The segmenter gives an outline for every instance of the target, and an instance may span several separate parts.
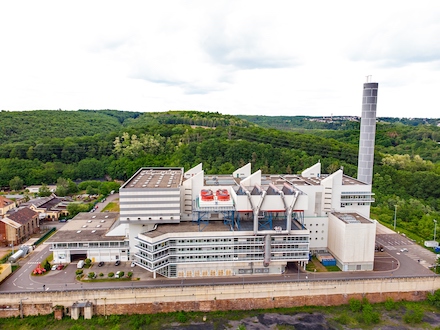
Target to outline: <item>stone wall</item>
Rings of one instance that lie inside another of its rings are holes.
[[[65,291],[16,293],[6,293],[0,294],[0,317],[16,316],[20,315],[19,303],[22,299],[24,315],[50,314],[55,306],[59,305],[68,308],[76,302],[90,301],[93,305],[94,314],[102,315],[121,314],[149,314],[161,312],[190,311],[242,310],[276,308],[309,305],[321,305],[325,306],[345,304],[352,298],[362,299],[364,297],[373,303],[385,301],[389,296],[396,301],[401,300],[416,301],[424,299],[428,292],[433,292],[440,288],[440,277],[433,276],[420,278],[388,278],[359,280],[309,281],[257,284],[221,285],[164,287]]]

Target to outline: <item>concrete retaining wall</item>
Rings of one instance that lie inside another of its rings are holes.
[[[385,301],[389,296],[395,300],[403,300],[416,301],[425,299],[427,293],[440,289],[440,277],[432,277],[418,278],[390,278],[378,279],[298,282],[259,284],[251,284],[208,286],[191,286],[156,288],[134,288],[106,290],[62,291],[0,294],[0,317],[18,316],[20,312],[20,300],[22,299],[24,315],[51,314],[55,305],[60,305],[66,308],[79,301],[90,301],[94,307],[94,314],[104,315],[117,314],[145,314],[163,312],[183,311],[237,310],[286,307],[309,305],[338,305],[348,303],[350,298],[360,299],[365,297],[372,303]]]

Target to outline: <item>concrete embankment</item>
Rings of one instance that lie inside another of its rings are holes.
[[[417,301],[425,299],[427,293],[440,289],[440,277],[430,277],[368,279],[360,280],[312,281],[260,284],[188,286],[148,288],[134,288],[107,290],[88,290],[66,291],[11,293],[0,294],[0,317],[18,316],[21,312],[26,315],[51,314],[55,306],[63,306],[67,314],[73,304],[80,302],[90,302],[93,306],[93,314],[101,315],[122,314],[145,314],[162,312],[187,311],[240,310],[246,309],[276,308],[306,305],[338,305],[348,303],[350,298],[361,299],[365,297],[372,303],[385,301],[389,297],[395,300]]]

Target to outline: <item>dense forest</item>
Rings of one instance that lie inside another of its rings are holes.
[[[188,169],[202,162],[206,173],[229,173],[250,161],[254,170],[261,169],[263,173],[298,173],[319,161],[323,164],[323,172],[331,173],[342,167],[347,175],[356,177],[359,133],[359,123],[356,118],[338,117],[324,120],[311,117],[232,116],[216,113],[189,111],[172,111],[160,113],[142,113],[111,110],[48,111],[40,110],[19,112],[0,111],[0,186],[7,187],[21,183],[28,185],[45,183],[52,184],[60,180],[87,180],[101,178],[126,180],[141,166],[178,166]],[[425,239],[432,238],[433,219],[440,219],[440,120],[430,119],[412,119],[378,118],[373,189],[376,201],[371,215],[386,223],[391,223],[397,205],[397,217],[400,228],[412,231]]]

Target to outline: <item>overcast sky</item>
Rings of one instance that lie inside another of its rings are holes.
[[[236,1],[77,1],[34,1],[1,1],[0,9],[0,110],[76,109],[110,109],[138,111],[196,110],[235,114],[282,115],[361,115],[362,87],[368,74],[379,84],[378,117],[440,117],[440,1],[371,0],[365,1]]]

